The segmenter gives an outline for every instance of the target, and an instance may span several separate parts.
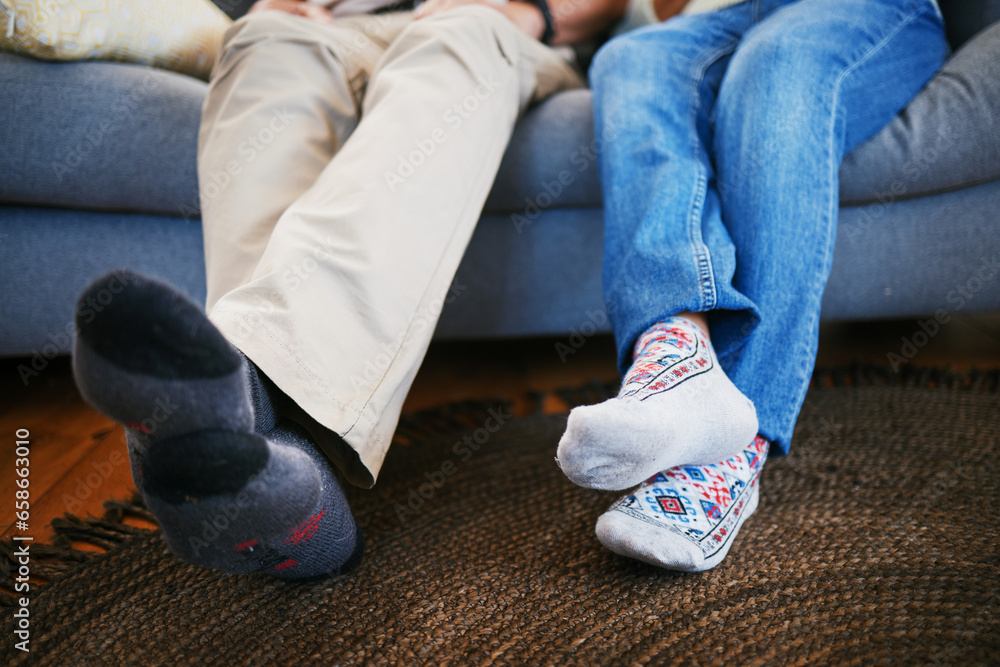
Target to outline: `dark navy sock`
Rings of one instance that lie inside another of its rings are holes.
[[[164,283],[125,270],[98,278],[79,298],[73,370],[82,395],[101,412],[125,424],[133,477],[150,510],[158,517],[168,547],[187,562],[234,572],[264,571],[284,578],[308,578],[335,573],[356,562],[362,548],[361,537],[334,472],[305,431],[277,417],[285,396],[214,327],[197,304]]]

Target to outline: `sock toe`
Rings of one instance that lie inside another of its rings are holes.
[[[219,377],[231,374],[241,366],[241,359],[238,353],[209,321],[200,306],[170,285],[128,270],[120,270],[102,276],[86,288],[78,300],[76,319],[78,338],[94,351],[126,372],[166,379],[194,379]]]
[[[741,444],[750,441],[758,431],[756,412],[751,401],[739,391],[721,369],[706,333],[686,319],[673,317],[653,326],[635,342],[636,356],[624,379],[618,396],[597,405],[577,408],[572,411],[557,451],[557,459],[566,475],[577,484],[594,489],[615,490],[636,486],[660,471],[681,465],[706,463],[726,459],[739,453]]]
[[[574,408],[570,413],[565,431],[557,449],[557,457],[564,473],[578,485],[605,490],[619,490],[633,486],[639,482],[620,481],[619,476],[622,472],[645,460],[648,455],[640,448],[629,447],[629,443],[634,437],[634,406],[618,399],[610,399],[602,403]]]
[[[636,489],[618,499],[598,520],[595,530],[601,544],[616,553],[668,569],[689,572],[705,571],[718,565],[726,556],[743,524],[758,506],[760,473],[767,456],[770,443],[758,435],[740,454],[721,463],[695,466],[681,466],[656,474]]]
[[[298,580],[334,576],[345,573],[355,567],[360,560],[364,551],[363,535],[350,509],[342,489],[341,483],[328,459],[320,452],[306,429],[289,420],[283,420],[268,437],[272,442],[295,449],[309,458],[320,480],[319,498],[309,519],[289,533],[280,549],[295,549],[288,562],[294,561],[294,566],[283,568],[273,567],[267,572],[281,578]]]
[[[606,548],[617,554],[639,560],[648,564],[673,570],[687,572],[701,571],[705,559],[701,552],[692,544],[682,538],[674,539],[672,535],[663,535],[664,528],[651,526],[619,512],[609,511],[599,516],[595,529],[599,541]]]
[[[751,441],[759,428],[753,403],[732,387],[732,391],[725,395],[709,394],[687,401],[691,407],[681,406],[673,395],[674,404],[668,409],[656,397],[643,401],[613,398],[596,405],[579,407],[572,410],[557,449],[557,461],[569,479],[580,486],[603,490],[621,490],[636,486],[660,471],[680,465],[699,464],[726,459],[740,452],[739,443]]]
[[[90,285],[79,298],[76,319],[79,333],[73,347],[73,373],[82,397],[102,412],[134,431],[137,442],[149,437],[164,438],[205,430],[253,431],[253,413],[250,402],[247,373],[242,357],[208,319],[199,306],[169,285],[125,270],[105,275]]]
[[[290,530],[305,525],[315,513],[323,492],[321,476],[307,455],[295,448],[267,442],[267,460],[265,465],[238,490],[198,496],[187,494],[169,487],[167,494],[161,495],[150,489],[148,465],[143,465],[143,476],[147,483],[146,503],[159,522],[167,545],[175,555],[190,563],[238,573],[256,571],[268,563],[262,550],[251,547],[281,545],[287,537]],[[263,438],[251,434],[238,434],[255,443]],[[162,472],[155,476],[160,482],[165,480]]]
[[[681,462],[671,460],[675,450],[669,443],[684,442],[688,435],[671,423],[656,421],[648,404],[614,398],[596,405],[578,407],[571,411],[566,428],[557,449],[557,459],[564,474],[577,485],[600,490],[621,490],[635,486],[657,472]],[[651,448],[652,444],[662,444]]]
[[[602,467],[612,462],[613,457],[606,455],[600,444],[607,441],[601,432],[606,421],[603,420],[602,404],[590,406],[582,406],[575,408],[570,412],[565,430],[557,446],[556,458],[562,472],[574,483],[592,489],[592,483],[602,478],[600,474]]]

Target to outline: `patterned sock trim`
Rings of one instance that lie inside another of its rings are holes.
[[[700,328],[684,319],[672,317],[652,326],[636,341],[634,362],[626,375],[619,393],[620,398],[631,397],[642,400],[669,390],[687,379],[709,371],[715,366],[708,337]]]
[[[659,473],[645,482],[631,494],[624,496],[609,508],[641,521],[673,532],[695,544],[706,559],[718,553],[734,535],[737,523],[750,504],[753,493],[758,489],[760,473],[767,456],[769,442],[758,435],[742,453],[721,463],[696,466],[679,466]]]

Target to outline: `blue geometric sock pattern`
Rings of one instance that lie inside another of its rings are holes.
[[[672,569],[699,571],[713,567],[724,557],[744,520],[757,508],[760,473],[768,453],[768,441],[758,435],[740,454],[720,463],[695,466],[680,466],[658,473],[635,490],[616,501],[598,521],[598,538],[613,551]],[[638,544],[636,538],[641,534],[646,544]]]

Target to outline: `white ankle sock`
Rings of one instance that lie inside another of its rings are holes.
[[[576,484],[596,489],[619,490],[634,486],[660,471],[680,465],[722,461],[738,453],[757,434],[758,424],[753,404],[733,384],[722,370],[705,332],[686,318],[671,317],[651,327],[636,342],[634,363],[625,377],[619,396],[597,405],[577,407],[572,411],[557,451],[557,460],[564,473]]]
[[[596,530],[599,541],[610,551],[668,569],[693,572],[711,569],[724,559],[744,521],[752,514],[758,505],[760,473],[768,451],[768,442],[759,435],[738,455],[718,464],[676,467],[654,476],[633,492],[616,501],[597,521]]]

